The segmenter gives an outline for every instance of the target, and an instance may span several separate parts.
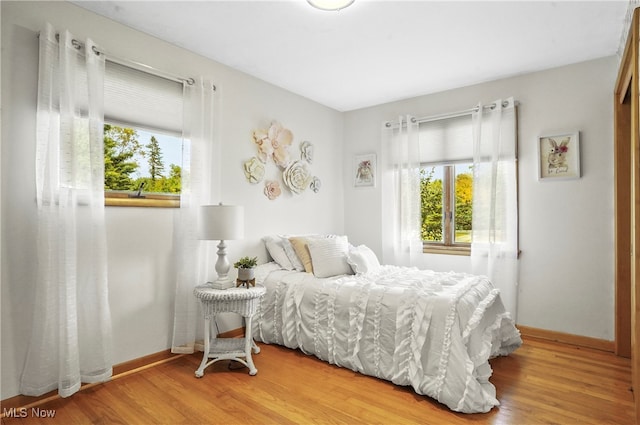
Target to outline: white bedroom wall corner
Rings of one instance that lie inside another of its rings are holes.
[[[2,378],[0,392],[3,399],[17,394],[19,374],[23,368],[27,342],[30,332],[33,314],[31,297],[35,275],[33,264],[34,259],[29,246],[35,246],[36,213],[35,208],[35,177],[34,166],[35,144],[22,143],[26,140],[35,140],[35,108],[38,54],[37,34],[25,28],[12,24],[13,12],[5,2],[1,2],[2,14],[2,123],[2,168],[1,172],[2,198],[2,305],[1,312],[2,340],[0,345]],[[14,374],[9,371],[19,372]]]
[[[530,76],[529,87],[536,87],[538,96],[528,98],[527,106],[536,112],[534,117],[523,125],[523,134],[533,140],[539,135],[557,132],[564,128],[580,130],[582,178],[576,180],[556,181],[540,181],[529,177],[536,174],[537,151],[526,145],[526,140],[521,141],[521,152],[532,159],[522,161],[521,181],[521,236],[523,253],[520,291],[522,309],[519,322],[534,327],[609,340],[613,340],[613,141],[613,117],[611,91],[615,77],[615,59],[610,57],[564,67]]]
[[[518,321],[527,326],[606,340],[613,340],[613,175],[611,167],[613,152],[613,116],[611,94],[616,71],[616,58],[611,56],[554,69],[513,77],[346,113],[345,129],[346,141],[352,150],[365,150],[373,147],[367,128],[378,130],[381,122],[408,112],[421,117],[470,108],[477,101],[489,102],[500,96],[512,96],[519,101],[519,218],[521,259],[518,295]],[[577,128],[581,131],[583,177],[577,180],[541,182],[537,179],[538,156],[535,142],[540,134]],[[369,227],[365,230],[355,217],[353,207],[345,213],[347,232],[366,237],[384,243],[384,222],[374,222],[375,216],[370,217]],[[467,257],[424,254],[421,267],[442,271],[455,270],[469,271]],[[359,209],[373,209],[380,206],[372,199],[360,197]],[[346,202],[354,205],[347,195]]]
[[[18,381],[25,356],[31,316],[31,266],[35,247],[34,160],[34,148],[29,141],[34,140],[37,69],[37,31],[45,20],[60,28],[68,28],[78,36],[89,36],[108,51],[178,75],[211,75],[221,90],[220,122],[222,193],[225,202],[245,205],[245,240],[229,242],[229,259],[263,251],[260,237],[267,233],[306,231],[319,228],[321,232],[342,232],[344,228],[344,181],[337,164],[343,154],[342,114],[227,67],[94,14],[68,2],[6,2],[2,1],[2,115],[2,197],[12,201],[2,203],[2,240],[4,261],[2,285],[2,360],[1,393],[3,399],[18,394]],[[124,208],[108,207],[107,211],[109,292],[114,334],[114,363],[121,363],[169,348],[172,327],[174,287],[171,261],[173,210],[153,208]],[[271,202],[263,195],[263,188],[247,183],[242,170],[242,162],[255,153],[250,133],[263,120],[269,122],[273,118],[295,129],[296,145],[302,140],[310,140],[316,146],[316,157],[311,168],[322,180],[322,189],[316,194],[308,190],[296,197],[290,195]],[[221,331],[241,327],[240,321],[221,322]],[[15,78],[5,71],[9,65],[22,68]],[[19,60],[30,57],[35,52],[35,64],[26,65]],[[36,47],[32,53],[29,49],[31,43]]]
[[[344,215],[345,231],[349,236],[351,242],[357,245],[362,244],[369,246],[382,261],[392,253],[385,251],[385,231],[392,228],[386,224],[390,223],[389,218],[385,215],[383,194],[388,183],[385,171],[385,157],[382,136],[382,124],[385,118],[375,107],[361,110],[353,111],[343,113],[344,121]],[[355,188],[354,183],[354,160],[356,155],[367,154],[376,154],[377,166],[377,182],[375,187],[365,187]],[[353,122],[366,122],[369,124],[358,127],[351,124]]]

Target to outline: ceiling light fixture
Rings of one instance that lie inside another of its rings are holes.
[[[318,9],[328,11],[338,11],[347,7],[351,5],[355,0],[306,0],[310,5]]]

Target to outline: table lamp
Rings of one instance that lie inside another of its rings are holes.
[[[225,241],[240,239],[244,237],[244,208],[241,206],[225,205],[220,204],[218,205],[205,205],[200,207],[199,226],[199,239],[204,240],[219,240],[215,269],[218,276],[216,281],[212,282],[212,286],[216,289],[227,289],[234,286],[234,282],[228,276],[230,264],[227,258],[226,245]]]

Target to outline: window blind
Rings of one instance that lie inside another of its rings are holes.
[[[461,162],[472,162],[473,154],[472,117],[471,114],[449,118],[441,119],[419,123],[420,162],[424,164],[443,164]]]
[[[182,132],[183,111],[182,96],[183,88],[181,83],[164,78],[113,62],[106,61],[104,88],[105,121],[120,125],[131,126],[155,130],[165,133],[180,136]]]

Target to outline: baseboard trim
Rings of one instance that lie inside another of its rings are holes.
[[[115,380],[146,369],[168,362],[175,360],[189,354],[175,354],[169,349],[156,353],[152,354],[118,364],[113,366],[113,372],[111,380]],[[32,396],[19,395],[5,399],[0,401],[3,410],[0,414],[0,418],[5,418],[5,412],[13,408],[24,408],[29,409],[60,398],[56,390],[36,397]],[[245,328],[243,327],[224,332],[218,335],[220,338],[238,338],[244,336]],[[104,383],[95,383],[93,384],[82,384],[80,391],[87,389]]]
[[[219,334],[218,337],[223,338],[237,338],[244,337],[245,329],[244,327],[240,327],[242,328],[238,328],[227,331]]]
[[[615,341],[611,341],[566,333],[518,325],[517,326],[523,337],[535,338],[552,341],[565,344],[609,352],[615,352]]]
[[[169,348],[163,351],[145,356],[129,361],[114,365],[113,372],[111,380],[115,380],[152,367],[175,360],[188,354],[173,354]],[[30,409],[60,398],[56,390],[36,397],[32,396],[19,395],[5,399],[0,401],[3,409],[0,413],[0,418],[5,418],[5,412],[9,411],[13,408],[20,409]],[[79,391],[82,391],[105,383],[93,383],[82,385]]]
[[[516,325],[524,338],[534,338],[609,352],[615,352],[615,342],[611,341],[536,328],[520,325]],[[189,354],[173,354],[170,349],[118,364],[114,366],[112,380],[118,379],[129,375],[179,358]],[[5,417],[4,412],[14,408],[24,408],[29,409],[59,398],[56,390],[38,397],[19,395],[0,401],[4,410],[0,414],[0,418]],[[242,337],[245,331],[244,326],[221,333],[218,337],[231,338]],[[104,383],[82,384],[81,391]]]
[[[113,373],[114,377],[119,377],[124,374],[141,370],[179,358],[181,355],[173,354],[170,349],[169,349],[156,353],[152,354],[118,364],[113,367]]]

